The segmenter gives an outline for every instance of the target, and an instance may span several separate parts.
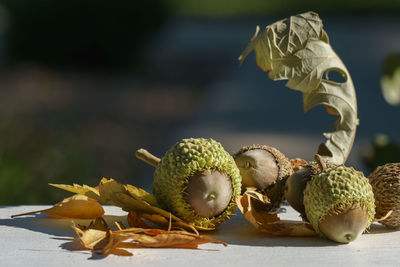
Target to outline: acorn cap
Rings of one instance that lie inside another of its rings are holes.
[[[221,144],[213,139],[195,138],[190,138],[179,141],[167,151],[162,159],[156,166],[152,188],[153,193],[161,207],[171,212],[175,215],[196,227],[213,228],[226,220],[233,214],[236,207],[235,198],[240,195],[241,185],[241,179],[239,171],[231,155],[225,151]],[[207,206],[211,209],[219,209],[221,206],[217,203],[213,203],[213,199],[222,193],[217,191],[225,191],[223,187],[230,186],[228,194],[230,197],[227,206],[220,214],[213,215],[214,211],[208,215]],[[201,194],[207,197],[207,201],[202,203],[207,207],[201,207],[201,203],[199,204]],[[203,187],[211,192],[202,192]],[[213,181],[207,181],[209,177],[216,180]],[[189,185],[193,182],[193,188]],[[196,189],[201,191],[196,193]]]
[[[239,156],[249,151],[254,150],[260,149],[269,152],[273,157],[278,170],[277,171],[277,176],[274,180],[269,182],[270,184],[266,187],[257,187],[260,192],[264,194],[270,199],[271,203],[267,205],[266,209],[270,212],[275,212],[281,205],[284,200],[284,192],[285,184],[287,179],[293,172],[292,166],[288,158],[276,148],[265,145],[252,144],[252,145],[243,147],[237,152],[233,156],[236,162]],[[243,168],[238,166],[242,176],[242,185],[246,186],[244,181],[243,174]]]
[[[386,226],[393,228],[400,228],[400,163],[389,163],[382,166],[377,167],[373,173],[368,177],[374,193],[375,198],[376,212],[375,218],[381,223]],[[392,211],[391,215],[383,220],[378,220],[384,216],[390,211]]]

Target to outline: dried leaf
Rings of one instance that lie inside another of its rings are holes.
[[[153,196],[142,189],[129,185],[123,185],[112,179],[103,178],[100,183],[97,189],[85,185],[81,186],[74,184],[74,186],[58,184],[51,184],[51,185],[74,193],[79,192],[85,194],[95,195],[95,199],[106,204],[108,204],[120,207],[127,212],[132,211],[136,212],[138,216],[142,216],[142,214],[148,214],[145,216],[153,215],[157,218],[154,222],[167,220],[168,223],[171,217],[173,227],[178,227],[197,232],[196,229],[201,230],[212,230],[215,228],[196,227],[191,224],[184,221],[178,217],[165,210],[160,208]],[[160,216],[164,218],[164,220],[160,220]],[[98,192],[98,194],[94,194],[93,192]],[[165,225],[164,223],[159,225]]]
[[[166,217],[156,214],[148,214],[144,213],[139,216],[151,222],[161,226],[168,226],[170,222]]]
[[[47,213],[51,216],[60,218],[83,219],[94,219],[100,217],[104,214],[104,210],[100,204],[95,200],[87,196],[78,194],[67,198],[56,204],[52,207],[48,209],[19,214],[10,216],[13,218],[19,216],[34,214],[43,212]]]
[[[110,231],[107,224],[103,219],[99,218],[94,221],[87,227],[82,226],[78,225],[78,226],[74,225],[72,226],[78,236],[77,240],[79,240],[82,245],[86,248],[92,250],[100,249],[104,247],[108,242],[110,235]]]
[[[284,221],[279,218],[277,214],[270,214],[267,210],[263,208],[266,205],[258,198],[254,198],[252,194],[245,192],[243,195],[237,198],[237,204],[245,219],[251,223],[254,227],[260,231],[268,234],[274,236],[294,236],[301,237],[316,236],[317,234],[313,229],[311,225],[307,223],[298,221]]]
[[[153,206],[158,206],[158,204],[154,196],[142,189],[128,184],[127,186],[126,184],[126,189],[127,189],[131,196],[140,198],[148,203]]]
[[[293,172],[295,172],[303,168],[304,168],[305,165],[309,164],[306,160],[299,158],[295,158],[297,159],[292,159],[290,160],[293,170]]]
[[[134,227],[116,231],[112,231],[107,225],[104,220],[99,218],[86,227],[73,225],[73,229],[77,232],[77,240],[82,244],[84,248],[106,255],[110,254],[123,255],[132,255],[131,253],[121,248],[141,248],[145,247],[150,248],[184,248],[195,249],[198,245],[206,243],[217,243],[227,245],[225,242],[219,241],[211,238],[203,237],[198,234],[194,234],[183,230],[177,231],[167,231],[159,229],[152,229],[138,228]],[[131,240],[131,242],[126,242],[127,240]]]
[[[97,188],[89,187],[91,186],[83,185],[83,186],[75,184],[71,185],[64,185],[52,184],[50,183],[49,185],[56,187],[78,194],[85,195],[89,197],[97,200],[100,201],[99,197],[99,193]]]
[[[317,105],[323,104],[327,108],[328,112],[340,116],[334,124],[334,132],[323,134],[329,140],[319,146],[318,153],[331,163],[342,164],[346,161],[352,147],[358,122],[356,97],[353,83],[347,69],[330,45],[328,37],[323,28],[322,22],[317,13],[309,12],[282,20],[268,26],[261,33],[258,27],[250,42],[238,59],[242,63],[246,56],[253,50],[255,51],[257,65],[264,71],[269,71],[269,78],[273,80],[288,80],[286,86],[292,89],[301,91],[303,95],[303,103],[305,112]],[[345,82],[337,82],[329,79],[329,72],[336,72],[344,78]]]
[[[197,245],[208,243],[218,243],[227,246],[225,242],[220,241],[184,231],[168,231],[157,229],[149,229],[151,230],[146,230],[141,234],[131,234],[130,238],[139,243],[142,247],[163,248],[171,248],[175,247],[184,248],[197,248]]]
[[[146,228],[150,228],[138,215],[136,212],[132,211],[131,211],[128,213],[127,220],[130,227]],[[163,217],[162,217],[163,219],[165,218]]]
[[[245,193],[247,195],[250,197],[255,199],[262,203],[263,205],[267,205],[267,204],[271,203],[271,202],[267,195],[265,195],[257,191],[257,188],[253,187],[247,187]]]

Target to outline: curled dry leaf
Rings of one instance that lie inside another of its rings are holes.
[[[295,236],[300,237],[317,236],[317,233],[313,230],[312,226],[308,223],[297,221],[288,221],[280,220],[277,214],[271,214],[265,209],[266,203],[259,197],[254,197],[255,193],[248,190],[241,196],[237,198],[237,204],[245,219],[251,223],[254,227],[260,231],[268,234],[274,236],[286,237],[287,236]]]
[[[108,243],[104,242],[109,238],[110,234],[108,226],[102,218],[99,218],[94,221],[92,221],[90,225],[86,227],[80,225],[76,226],[74,223],[73,228],[79,237],[78,239],[83,246],[88,249],[95,250],[103,247]]]
[[[100,217],[104,214],[104,210],[100,204],[96,200],[84,195],[77,194],[67,198],[56,204],[52,207],[48,209],[36,211],[29,212],[21,214],[13,215],[10,217],[14,218],[14,217],[40,213],[44,212],[49,214],[50,216],[59,218],[82,219],[94,219]]]
[[[305,165],[309,164],[309,162],[303,159],[299,158],[294,158],[296,159],[292,159],[290,160],[293,170],[293,172],[295,172],[303,168],[304,168]]]
[[[303,92],[303,103],[305,112],[320,104],[324,105],[329,113],[340,116],[334,124],[334,132],[324,134],[328,141],[318,147],[318,154],[324,157],[333,164],[344,164],[352,147],[358,123],[356,97],[353,83],[346,67],[330,46],[327,34],[323,29],[322,21],[316,13],[308,12],[279,21],[268,26],[261,32],[259,26],[250,42],[238,59],[242,63],[248,54],[253,50],[255,51],[257,65],[264,71],[269,71],[269,78],[273,80],[288,80],[286,87]],[[334,72],[343,77],[344,81],[333,80],[328,76]]]
[[[90,196],[103,203],[120,207],[127,212],[134,211],[139,217],[144,218],[162,226],[168,225],[171,219],[172,226],[182,228],[196,232],[199,230],[212,230],[215,228],[210,228],[194,226],[165,210],[159,207],[155,198],[149,193],[142,189],[129,185],[124,185],[119,183],[113,179],[109,179],[103,178],[100,182],[97,189],[86,185],[81,186],[76,184],[72,185],[54,184],[49,184],[55,187],[72,192]]]
[[[198,247],[198,245],[206,243],[215,243],[227,245],[225,242],[205,237],[182,230],[178,231],[175,230],[169,231],[158,229],[150,229],[135,227],[114,231],[110,229],[106,223],[102,218],[98,218],[88,226],[73,225],[73,228],[77,234],[77,239],[84,248],[106,255],[112,254],[123,255],[133,255],[122,248],[183,248],[194,249]]]

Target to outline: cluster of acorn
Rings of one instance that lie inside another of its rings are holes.
[[[255,145],[244,147],[232,156],[226,152],[220,143],[212,139],[191,138],[182,140],[169,149],[161,160],[153,156],[143,149],[137,150],[137,157],[149,162],[156,167],[152,189],[160,206],[195,226],[208,228],[216,226],[229,218],[236,208],[235,199],[248,187],[254,187],[269,198],[270,202],[266,208],[270,212],[275,212],[285,200],[300,213],[304,221],[308,221],[321,236],[343,243],[352,242],[367,229],[373,221],[377,221],[389,227],[400,228],[400,163],[392,163],[379,167],[367,178],[361,173],[350,167],[325,163],[323,159],[317,155],[314,162],[299,164],[294,168],[291,162],[278,150],[269,146]]]

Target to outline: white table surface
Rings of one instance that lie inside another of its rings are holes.
[[[373,225],[371,233],[362,235],[359,239],[349,244],[338,244],[318,237],[306,238],[298,238],[288,237],[284,238],[270,237],[258,232],[239,215],[235,216],[228,222],[221,225],[217,231],[205,234],[230,244],[226,247],[216,244],[203,244],[198,250],[180,249],[154,249],[146,248],[129,250],[135,255],[128,257],[111,255],[105,258],[98,255],[92,255],[90,251],[76,251],[70,238],[74,236],[70,220],[50,219],[43,214],[10,219],[10,215],[47,208],[49,206],[0,206],[0,266],[131,266],[239,266],[243,267],[266,266],[394,266],[400,266],[400,231],[390,231],[378,224]],[[126,213],[117,207],[105,206],[107,222],[125,220]],[[281,214],[281,218],[298,220],[298,215],[292,208],[287,208],[287,213]],[[90,221],[80,220],[79,223],[87,223]]]

